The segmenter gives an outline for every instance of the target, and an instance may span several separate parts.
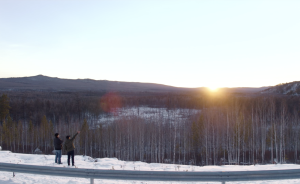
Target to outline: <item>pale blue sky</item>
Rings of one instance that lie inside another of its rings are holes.
[[[180,1],[172,0],[138,0],[134,1],[124,0],[92,0],[0,0],[0,78],[31,76],[41,74],[54,77],[77,79],[82,78],[158,83],[182,87],[199,87],[203,86],[232,87],[256,87],[274,85],[285,82],[300,81],[300,0],[230,0],[184,0]]]

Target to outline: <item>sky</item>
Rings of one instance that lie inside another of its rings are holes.
[[[253,87],[270,86],[285,82],[300,81],[300,0],[294,0],[187,0],[98,0],[0,0],[0,78],[32,76],[41,74],[47,76],[72,79],[83,78],[102,80],[157,83],[180,87]]]

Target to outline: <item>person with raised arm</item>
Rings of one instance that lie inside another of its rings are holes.
[[[68,166],[70,166],[70,157],[72,157],[72,166],[76,166],[74,164],[74,149],[75,151],[74,141],[76,137],[80,132],[81,131],[77,131],[77,133],[71,138],[70,139],[70,135],[66,136],[66,140],[64,144],[64,148],[67,152],[68,158],[67,162],[68,160]]]

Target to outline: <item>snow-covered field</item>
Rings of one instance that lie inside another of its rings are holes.
[[[172,109],[168,111],[168,109],[166,108],[159,108],[147,107],[143,106],[141,107],[137,107],[119,108],[113,113],[102,114],[97,118],[97,122],[94,123],[102,123],[106,122],[106,123],[115,121],[124,118],[132,116],[137,116],[146,119],[150,119],[154,120],[158,119],[163,120],[167,120],[171,122],[182,122],[189,118],[190,117],[195,115],[199,113],[201,111],[197,109]]]
[[[204,167],[185,165],[164,164],[152,163],[150,164],[142,162],[129,162],[121,161],[115,158],[102,158],[94,159],[87,156],[75,155],[75,165],[79,168],[104,169],[127,170],[156,171],[186,171],[190,172],[195,171],[239,171],[262,170],[296,169],[300,169],[300,165],[288,164],[277,165],[235,166],[204,166]],[[39,175],[16,173],[15,178],[11,172],[0,172],[0,184],[11,184],[15,183],[22,184],[53,184],[57,183],[62,184],[79,184],[84,183],[89,184],[89,179],[79,178],[58,177]],[[59,167],[67,167],[67,155],[62,156],[63,165],[58,165],[54,163],[54,155],[43,155],[23,154],[13,153],[9,151],[0,151],[0,162],[22,164]],[[180,184],[187,183],[191,184],[202,183],[221,183],[219,182],[168,182],[146,181],[134,181],[112,180],[104,180],[96,179],[94,183],[125,184],[152,184],[156,183],[165,184]],[[231,182],[225,182],[228,183],[247,183],[277,184],[281,183],[296,184],[300,184],[300,179],[298,180],[290,180],[268,181]]]

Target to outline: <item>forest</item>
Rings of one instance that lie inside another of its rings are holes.
[[[251,95],[203,92],[183,93],[144,93],[86,92],[5,91],[0,93],[0,142],[2,149],[22,153],[34,153],[38,147],[44,154],[52,154],[54,133],[58,132],[64,141],[66,135],[73,135],[78,130],[82,131],[75,142],[75,155],[87,155],[98,158],[109,157],[115,157],[121,160],[130,161],[143,161],[151,163],[167,163],[201,165],[216,165],[233,164],[238,165],[288,163],[299,163],[300,142],[299,137],[300,119],[299,112],[300,98],[296,96]],[[138,109],[138,112],[130,113],[125,116],[118,113],[118,109],[133,109]],[[140,113],[139,108],[148,107],[156,109],[154,114]],[[106,117],[115,117],[109,122]]]

